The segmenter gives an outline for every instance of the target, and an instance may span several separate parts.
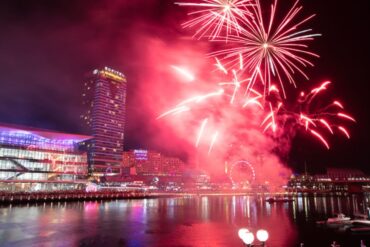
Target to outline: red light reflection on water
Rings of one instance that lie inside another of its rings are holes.
[[[298,246],[301,241],[310,246],[328,246],[325,241],[320,245],[312,245],[313,239],[307,234],[302,236],[301,231],[307,231],[311,233],[317,229],[306,225],[308,221],[316,219],[317,214],[324,218],[331,217],[331,213],[340,210],[347,215],[364,210],[365,202],[362,196],[340,197],[333,196],[319,197],[295,197],[295,203],[268,204],[259,196],[194,196],[192,197],[164,198],[141,200],[121,200],[106,202],[66,203],[61,206],[50,204],[44,206],[0,208],[1,221],[0,228],[0,246],[123,246],[134,247],[149,246],[153,247],[188,246],[196,247],[209,246],[243,246],[237,234],[240,228],[247,228],[254,233],[263,228],[269,232],[268,246],[282,246],[287,247]],[[315,232],[328,243],[339,236],[334,234],[329,236],[327,231]],[[353,241],[352,237],[348,237],[348,241]]]

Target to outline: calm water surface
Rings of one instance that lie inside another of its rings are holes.
[[[0,246],[127,246],[131,247],[150,246],[172,247],[229,246],[243,246],[237,236],[238,228],[246,227],[255,232],[262,227],[270,232],[269,247],[293,247],[304,241],[305,246],[328,247],[334,239],[343,246],[353,247],[358,246],[362,238],[370,247],[370,233],[353,234],[349,229],[324,227],[316,224],[316,220],[322,220],[339,212],[351,215],[355,212],[364,212],[366,206],[369,202],[369,196],[353,195],[345,197],[328,196],[324,197],[303,196],[297,197],[295,202],[289,203],[271,204],[264,202],[262,198],[254,196],[203,196],[133,200],[122,200],[103,202],[52,203],[39,205],[0,207]]]

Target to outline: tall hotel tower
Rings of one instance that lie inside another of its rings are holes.
[[[93,74],[85,84],[85,91],[83,94],[83,103],[87,106],[87,110],[86,114],[82,116],[90,127],[93,138],[89,144],[89,174],[95,176],[108,176],[117,175],[121,173],[124,137],[124,132],[126,113],[126,90],[127,82],[125,76],[120,72],[105,67],[104,69],[98,70],[94,70]]]

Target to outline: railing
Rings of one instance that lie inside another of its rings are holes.
[[[126,199],[131,199],[153,197],[149,193],[143,192],[123,192],[113,191],[95,192],[73,191],[60,191],[56,192],[50,192],[14,193],[0,193],[0,204],[30,203],[44,202],[59,201],[73,201],[96,200],[103,200]]]

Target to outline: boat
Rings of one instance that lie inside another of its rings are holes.
[[[267,198],[266,201],[270,203],[286,202],[293,202],[294,200],[293,198],[281,197],[269,197],[271,198]]]
[[[363,220],[359,219],[360,220],[354,220],[353,223],[357,224],[366,225],[370,225],[370,220],[367,220],[363,219]]]
[[[350,217],[346,217],[345,215],[340,213],[340,215],[339,213],[336,217],[330,218],[329,217],[326,221],[327,224],[345,224],[352,223],[351,219]]]
[[[354,228],[351,228],[350,231],[355,232],[370,232],[370,227],[358,227]]]

